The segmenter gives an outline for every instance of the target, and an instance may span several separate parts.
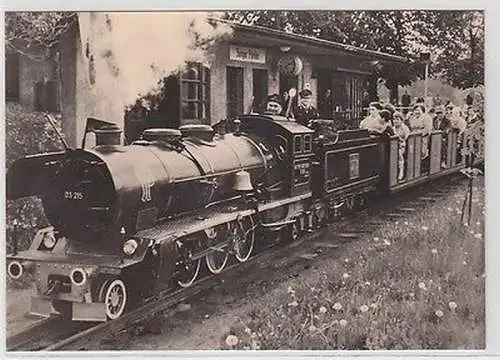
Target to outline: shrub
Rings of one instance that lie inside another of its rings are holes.
[[[43,113],[30,111],[18,104],[6,102],[6,167],[9,168],[15,160],[27,155],[60,150],[62,146],[60,141],[52,127],[44,117]],[[14,231],[13,226],[13,220],[16,219],[18,225],[18,229],[17,233],[19,250],[26,249],[30,244],[32,239],[38,228],[48,225],[40,199],[35,197],[30,197],[6,202],[6,232],[7,254],[12,251]]]

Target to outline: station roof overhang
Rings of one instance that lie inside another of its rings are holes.
[[[244,44],[250,46],[264,46],[268,48],[275,48],[277,52],[282,47],[290,47],[294,53],[301,53],[314,56],[342,57],[366,64],[361,68],[368,72],[375,73],[374,67],[378,65],[383,69],[381,72],[382,77],[391,77],[391,73],[395,75],[399,79],[403,74],[403,78],[410,77],[412,70],[416,63],[413,59],[386,53],[379,51],[362,48],[309,36],[301,35],[259,26],[241,24],[222,20],[217,20],[229,25],[233,30],[232,41]]]

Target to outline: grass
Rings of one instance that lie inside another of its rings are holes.
[[[283,283],[261,299],[256,299],[252,311],[235,323],[221,341],[221,349],[359,349],[481,349],[485,347],[484,235],[484,184],[481,178],[475,188],[471,226],[463,226],[460,222],[462,203],[465,197],[466,186],[460,192],[447,195],[444,200],[427,206],[421,211],[386,224],[365,239],[343,246],[337,255],[338,260],[324,259],[299,278]]]

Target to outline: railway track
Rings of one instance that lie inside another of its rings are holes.
[[[327,229],[304,235],[298,241],[283,245],[273,246],[262,249],[247,262],[242,264],[234,264],[226,268],[221,274],[214,276],[208,276],[201,279],[191,287],[168,293],[161,293],[150,301],[116,320],[100,324],[90,323],[68,322],[58,318],[52,318],[40,321],[24,331],[7,338],[7,351],[30,351],[79,350],[96,349],[103,339],[109,339],[138,326],[152,319],[158,314],[171,307],[209,290],[221,283],[230,281],[237,278],[241,282],[239,275],[243,273],[249,274],[252,268],[260,269],[278,259],[285,259],[288,267],[294,262],[313,260],[293,256],[299,246],[302,253],[313,251],[321,246],[315,240],[328,233],[329,239],[323,242],[330,244],[330,250],[321,252],[323,256],[335,250],[335,245],[355,241],[360,238],[362,234],[370,233],[372,229],[394,219],[400,218],[418,210],[421,206],[438,201],[451,190],[457,191],[466,180],[459,175],[445,179],[441,179],[437,184],[430,184],[411,189],[388,200],[358,212],[353,216],[328,225]]]

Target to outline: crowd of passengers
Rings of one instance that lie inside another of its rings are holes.
[[[416,98],[413,104],[406,104],[399,112],[391,103],[373,102],[369,103],[367,116],[361,122],[359,128],[368,130],[372,134],[395,136],[399,137],[398,158],[398,181],[403,181],[405,176],[405,163],[407,140],[411,134],[420,134],[422,141],[421,151],[422,167],[422,172],[428,171],[430,162],[430,136],[433,131],[442,131],[441,167],[446,169],[447,165],[446,159],[447,153],[448,132],[455,129],[458,133],[458,146],[457,157],[461,157],[459,150],[462,146],[462,135],[467,128],[483,123],[473,105],[467,98],[467,106],[466,110],[448,101],[444,106],[440,104],[429,110],[425,107],[423,98]],[[306,88],[299,93],[300,99],[297,105],[293,106],[288,102],[287,106],[282,106],[282,100],[278,94],[270,95],[264,107],[261,112],[270,114],[283,115],[293,118],[296,122],[309,127],[314,127],[314,121],[320,117],[318,111],[312,104],[312,92]]]
[[[379,102],[373,102],[369,104],[368,115],[360,124],[360,129],[367,129],[370,133],[379,134],[395,135],[399,138],[398,159],[398,180],[403,181],[405,174],[405,160],[407,141],[410,134],[420,134],[422,141],[421,149],[422,171],[428,171],[430,160],[430,136],[433,131],[442,131],[441,168],[447,168],[446,162],[448,134],[451,130],[456,130],[458,134],[458,151],[462,145],[461,136],[468,127],[476,126],[481,123],[478,114],[473,106],[468,106],[466,111],[450,102],[445,105],[438,105],[427,112],[423,99],[419,98],[412,106],[406,108],[404,112],[397,111],[391,103],[383,104]],[[456,154],[461,157],[459,150]]]

